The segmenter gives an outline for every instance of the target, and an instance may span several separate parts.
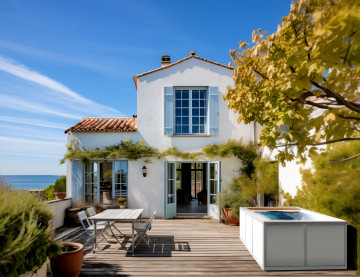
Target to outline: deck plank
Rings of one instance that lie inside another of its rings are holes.
[[[84,260],[80,276],[299,276],[356,276],[355,272],[350,270],[310,271],[263,271],[239,239],[239,227],[225,225],[213,220],[205,219],[185,219],[169,220],[155,219],[153,226],[149,234],[152,241],[152,248],[150,249],[144,244],[136,245],[134,256],[126,253],[113,238],[109,238],[110,243],[106,242],[100,243],[102,250],[92,253],[92,242],[86,245],[84,253]],[[63,241],[72,241],[84,243],[87,239],[85,233],[73,232],[64,229],[57,232],[57,236]],[[131,235],[131,224],[123,223],[115,225],[124,233]],[[125,238],[124,243],[130,247],[130,240]]]

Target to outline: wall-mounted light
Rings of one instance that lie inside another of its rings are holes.
[[[142,167],[142,171],[143,177],[146,177],[147,175],[147,169],[145,165]]]

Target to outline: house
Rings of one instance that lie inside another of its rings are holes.
[[[80,122],[66,130],[68,146],[76,144],[80,149],[100,149],[130,139],[134,142],[145,141],[147,145],[162,151],[175,146],[181,151],[195,152],[210,144],[220,144],[232,139],[241,140],[245,145],[254,139],[256,130],[254,125],[237,124],[237,115],[228,109],[226,103],[222,98],[227,86],[233,84],[231,67],[199,57],[193,50],[188,57],[173,63],[168,55],[161,58],[161,67],[145,73],[134,76],[134,82],[137,89],[137,115],[129,118],[85,118]],[[233,178],[238,176],[241,161],[236,158],[210,158],[201,156],[198,160],[185,160],[179,157],[169,155],[161,158],[151,158],[152,163],[146,163],[145,159],[130,160],[122,159],[95,159],[83,165],[79,160],[67,160],[67,196],[72,197],[74,202],[80,198],[90,203],[98,202],[107,204],[120,197],[127,198],[128,208],[144,208],[144,217],[149,216],[156,208],[160,217],[171,218],[180,214],[206,214],[218,219],[219,213],[214,196],[223,188],[229,185]]]

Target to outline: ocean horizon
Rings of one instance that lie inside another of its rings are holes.
[[[64,175],[0,175],[4,178],[5,178],[8,183],[12,185],[13,188],[18,189],[30,190],[39,189],[43,189],[47,187],[52,184],[54,184],[57,179]]]

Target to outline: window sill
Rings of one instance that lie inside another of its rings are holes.
[[[169,135],[169,137],[213,137],[214,135],[201,134],[199,135]]]

